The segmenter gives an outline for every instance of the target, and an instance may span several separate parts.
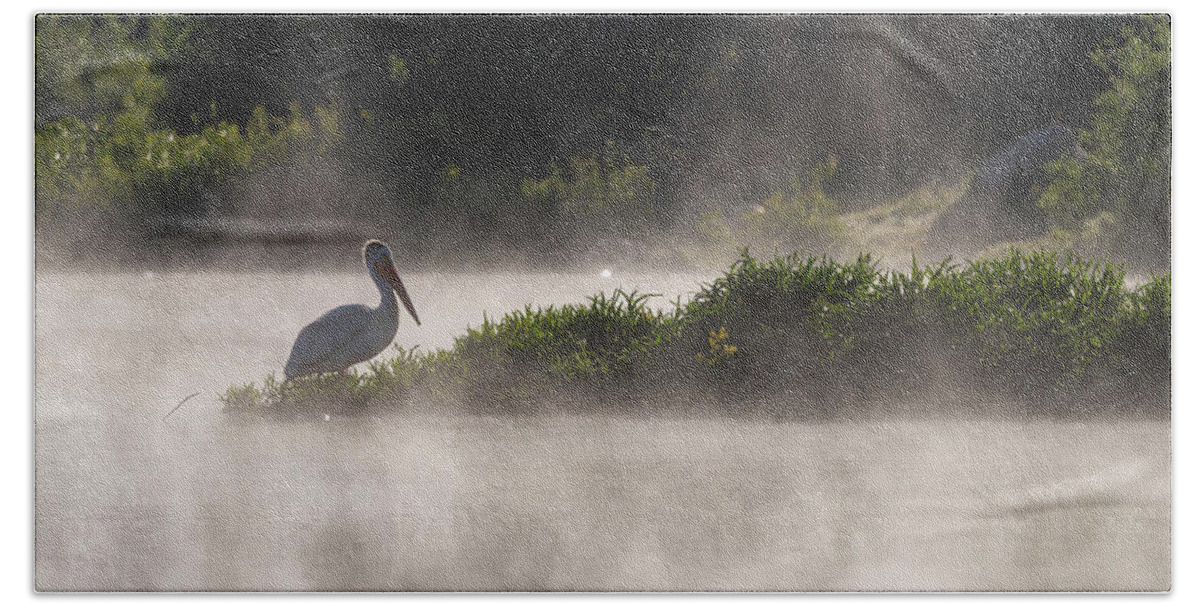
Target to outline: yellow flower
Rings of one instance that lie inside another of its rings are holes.
[[[730,336],[724,327],[721,327],[717,330],[711,331],[708,339],[709,347],[709,353],[706,355],[700,352],[697,353],[697,360],[702,361],[713,367],[733,357],[737,352],[737,346],[723,343]]]

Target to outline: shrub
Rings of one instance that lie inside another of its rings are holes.
[[[831,156],[826,162],[818,164],[802,176],[792,176],[785,186],[777,190],[762,203],[742,216],[743,234],[747,242],[780,250],[811,252],[835,250],[845,239],[846,227],[838,215],[836,203],[825,194],[824,188],[836,171],[837,161]]]
[[[1170,25],[1168,19],[1145,16],[1138,27],[1125,28],[1122,42],[1096,49],[1091,59],[1108,74],[1110,87],[1097,97],[1090,127],[1080,132],[1081,144],[1086,154],[1082,159],[1071,154],[1047,165],[1053,180],[1040,197],[1039,204],[1062,232],[1086,232],[1086,223],[1105,213],[1113,225],[1110,250],[1140,263],[1163,266],[1169,258],[1170,240],[1171,90],[1171,70]]]
[[[924,395],[948,380],[991,395],[1070,408],[1103,391],[1149,395],[1160,406],[1169,391],[1170,347],[1170,275],[1159,276],[1131,291],[1119,266],[1054,253],[1011,251],[1003,257],[956,266],[913,267],[908,273],[880,271],[867,255],[849,263],[795,255],[757,259],[744,252],[728,272],[667,313],[648,308],[648,295],[619,291],[594,296],[585,304],[521,309],[467,331],[450,350],[417,356],[411,351],[369,366],[370,372],[304,379],[283,388],[271,379],[263,388],[232,387],[225,397],[232,410],[244,404],[277,405],[323,398],[362,404],[394,403],[410,390],[450,385],[487,399],[474,401],[509,407],[551,390],[598,389],[604,403],[616,407],[631,390],[657,394],[682,387],[707,391],[730,406],[781,393],[803,396],[789,407],[803,408],[805,403],[852,404],[862,396]]]
[[[116,216],[172,213],[199,214],[206,194],[234,186],[239,175],[292,160],[302,151],[325,154],[343,141],[344,112],[336,104],[314,108],[315,127],[294,103],[287,117],[270,116],[262,105],[255,108],[244,125],[219,119],[214,105],[208,124],[193,116],[194,131],[185,134],[162,125],[154,112],[166,93],[167,79],[156,71],[160,65],[171,65],[189,35],[189,20],[164,17],[74,17],[39,16],[36,33],[38,108],[43,112],[35,129],[35,190],[38,216],[78,207],[101,207]]]
[[[530,307],[510,313],[498,322],[487,320],[478,328],[468,329],[467,334],[456,342],[455,349],[470,365],[490,362],[513,368],[532,370],[562,378],[594,379],[625,371],[635,364],[643,363],[656,347],[669,339],[673,317],[647,307],[647,302],[654,295],[616,290],[611,295],[601,294],[592,297],[586,305],[571,305],[534,309]]]
[[[550,168],[550,175],[541,179],[524,179],[521,185],[522,196],[534,207],[546,210],[545,215],[556,215],[566,222],[580,222],[605,234],[644,234],[654,226],[656,185],[651,177],[649,166],[635,163],[626,155],[619,152],[614,142],[609,139],[599,153],[589,156],[572,156],[566,171],[553,163]]]

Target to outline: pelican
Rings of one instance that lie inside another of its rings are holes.
[[[312,374],[343,371],[353,365],[373,358],[385,349],[394,339],[399,323],[398,297],[419,327],[420,321],[395,267],[390,249],[382,241],[370,240],[363,247],[364,262],[381,295],[380,305],[374,308],[358,304],[344,305],[333,309],[302,329],[294,342],[284,373],[286,380]]]

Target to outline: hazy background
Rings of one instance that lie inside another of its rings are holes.
[[[346,263],[343,248],[369,237],[386,238],[410,265],[568,267],[616,254],[655,265],[709,267],[726,263],[738,246],[851,256],[863,251],[902,258],[976,255],[997,244],[1044,239],[1040,243],[1160,269],[1169,264],[1170,32],[1139,16],[1053,15],[674,16],[300,16],[40,17],[36,25],[37,222],[42,264],[81,263],[155,266],[200,263],[222,267]],[[1090,161],[1047,175],[1041,165],[1063,155]],[[1121,94],[1101,104],[1108,89]]]

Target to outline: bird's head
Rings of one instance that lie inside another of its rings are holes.
[[[413,305],[398,274],[391,251],[387,245],[381,241],[375,240],[370,240],[364,245],[363,252],[364,261],[369,272],[374,276],[382,278],[395,292],[416,323],[420,326],[420,321]]]

